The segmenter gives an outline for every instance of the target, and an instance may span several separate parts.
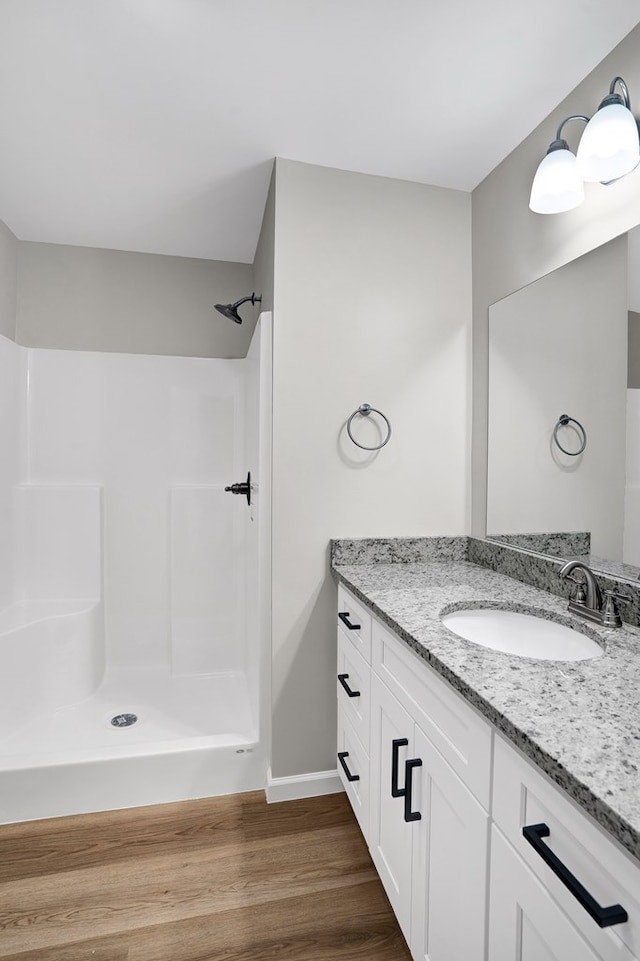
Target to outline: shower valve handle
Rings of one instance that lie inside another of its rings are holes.
[[[246,496],[248,505],[251,506],[251,474],[248,472],[246,481],[234,483],[224,488],[225,492],[230,492],[236,495],[242,495]]]

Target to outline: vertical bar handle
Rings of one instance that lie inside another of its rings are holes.
[[[405,761],[405,784],[404,807],[404,819],[406,823],[421,820],[421,813],[417,811],[412,811],[412,786],[413,770],[418,767],[422,767],[422,759],[411,759]]]
[[[585,910],[601,928],[628,921],[628,915],[626,911],[619,903],[606,907],[602,907],[547,845],[541,839],[550,835],[550,828],[545,823],[523,826],[522,831],[525,838],[558,878],[567,888]]]
[[[362,625],[353,623],[349,619],[349,612],[339,612],[338,617],[346,627],[350,630],[360,630]]]
[[[348,672],[343,674],[338,674],[338,680],[345,691],[350,698],[360,697],[360,692],[351,689],[347,682],[349,676]]]
[[[354,782],[360,780],[360,776],[356,774],[352,774],[349,770],[345,761],[345,758],[349,756],[349,752],[339,752],[337,756],[343,770],[349,782]]]
[[[406,788],[399,788],[398,783],[399,753],[399,748],[408,746],[408,741],[405,737],[392,740],[392,754],[391,777],[391,796],[395,798],[402,797],[405,795]]]

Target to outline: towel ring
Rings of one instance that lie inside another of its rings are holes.
[[[555,443],[562,452],[569,456],[578,456],[585,450],[587,442],[587,437],[585,429],[580,422],[566,414],[561,414],[557,423],[554,429],[553,436]],[[582,442],[580,448],[574,452],[566,450],[559,442],[557,434],[559,427],[568,425],[573,422],[582,434]]]
[[[347,421],[347,430],[349,437],[354,444],[363,450],[372,451],[377,451],[387,444],[391,436],[391,426],[387,417],[379,410],[371,407],[371,405],[364,403],[355,411],[351,414]],[[387,434],[384,440],[378,446],[365,446],[358,442],[354,437],[351,431],[351,424],[354,418],[357,414],[367,417],[372,413],[378,413],[383,419],[387,426]]]

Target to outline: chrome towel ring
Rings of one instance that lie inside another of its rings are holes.
[[[585,450],[587,442],[587,437],[585,429],[580,422],[566,414],[561,414],[557,423],[554,429],[553,436],[555,443],[562,452],[569,456],[578,456]],[[568,451],[559,442],[557,434],[558,430],[561,426],[566,426],[570,423],[575,424],[582,436],[582,442],[580,448],[576,451]]]
[[[355,411],[351,414],[347,421],[347,430],[349,437],[354,444],[363,450],[372,451],[377,451],[386,445],[390,439],[392,430],[388,418],[379,410],[372,407],[368,404],[364,403]],[[387,434],[383,441],[378,446],[366,446],[358,442],[354,437],[351,431],[351,424],[354,418],[357,414],[367,417],[372,413],[376,413],[380,415],[386,423],[387,429]]]

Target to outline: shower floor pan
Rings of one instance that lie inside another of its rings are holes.
[[[168,672],[129,671],[109,671],[99,689],[89,698],[36,718],[0,740],[0,823],[4,823],[254,790],[264,787],[266,763],[259,744],[246,679],[241,673],[186,677],[171,676]],[[129,726],[113,726],[112,717],[133,713],[138,719]]]

